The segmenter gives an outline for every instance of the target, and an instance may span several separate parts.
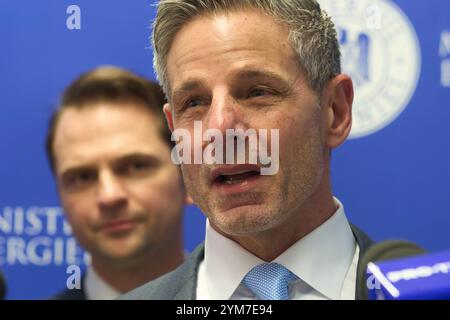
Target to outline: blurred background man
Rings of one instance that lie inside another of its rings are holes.
[[[179,169],[171,162],[171,151],[170,132],[167,128],[162,110],[164,95],[158,85],[124,70],[113,67],[101,67],[83,75],[72,83],[63,94],[59,108],[51,118],[46,145],[49,162],[55,177],[63,208],[77,240],[91,255],[92,262],[84,276],[80,290],[66,290],[57,295],[55,299],[114,299],[119,295],[174,269],[184,261],[184,252],[182,226],[182,213],[186,196]]]

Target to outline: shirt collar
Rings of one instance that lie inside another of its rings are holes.
[[[118,291],[112,287],[101,278],[100,277],[91,266],[88,266],[87,273],[84,282],[85,289],[86,295],[88,300],[113,300],[120,296],[122,293]]]
[[[330,299],[339,299],[343,284],[354,255],[356,243],[345,214],[343,205],[338,199],[334,198],[335,202],[338,206],[337,211],[325,222],[306,236],[295,243],[273,261],[283,265],[313,288]],[[212,299],[223,300],[229,299],[237,288],[246,274],[255,266],[264,262],[264,261],[250,253],[235,242],[223,236],[213,229],[207,220],[205,244],[205,274],[207,286]]]

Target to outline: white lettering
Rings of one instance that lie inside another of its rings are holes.
[[[78,258],[79,254],[82,252],[78,246],[76,241],[75,238],[68,238],[66,242],[66,263],[69,264],[79,264],[83,261],[79,261]]]
[[[177,309],[176,314],[181,315],[202,315],[206,318],[208,315],[211,308],[212,307],[193,307],[187,306],[184,304],[183,303],[183,307],[177,307]]]
[[[71,5],[67,7],[66,12],[66,13],[71,15],[66,19],[66,25],[67,29],[72,30],[76,30],[74,29],[80,30],[81,28],[81,10],[79,6],[75,5]]]
[[[56,235],[61,227],[63,232],[67,235],[71,235],[71,229],[64,217],[62,210],[58,207],[38,207],[34,206],[29,208],[19,207],[4,207],[0,215],[0,232],[7,234],[35,236],[45,231],[49,235]]]
[[[411,280],[421,278],[426,278],[432,276],[433,274],[444,273],[448,273],[450,270],[450,262],[441,262],[443,263],[438,263],[432,266],[420,266],[416,268],[410,268],[396,271],[392,271],[387,273],[387,277],[390,281],[394,283],[403,280]]]
[[[366,285],[369,290],[380,289],[381,287],[381,285],[377,278],[372,274],[367,278]]]
[[[259,129],[258,132],[254,129],[249,129],[245,131],[242,129],[227,129],[225,133],[226,156],[225,157],[226,164],[262,164],[261,171],[261,175],[273,175],[277,173],[279,169],[279,129],[271,129],[270,148],[268,147],[267,129]],[[189,131],[185,129],[177,129],[173,131],[171,140],[177,142],[177,145],[172,149],[171,156],[173,162],[178,165],[183,164],[192,164],[191,151],[194,150],[194,164],[199,164],[203,163],[210,164],[224,164],[224,149],[223,134],[220,130],[211,128],[203,134],[202,121],[194,121],[194,142]],[[268,153],[269,148],[271,152],[270,157]],[[246,155],[248,153],[248,163]],[[270,164],[270,168],[266,166]]]
[[[50,235],[55,235],[57,232],[57,219],[61,214],[59,208],[46,208],[47,218],[47,233]]]
[[[43,228],[42,223],[38,216],[39,216],[39,210],[35,210],[38,208],[34,207],[27,210],[27,220],[31,226],[27,226],[25,230],[27,235],[37,235],[41,232]]]
[[[27,259],[25,247],[26,247],[25,240],[19,237],[9,237],[7,241],[7,243],[6,248],[7,246],[6,255],[6,260],[9,265],[13,265],[17,263],[17,262],[22,265],[27,265],[28,263],[28,259]]]
[[[445,58],[450,55],[450,31],[448,30],[444,30],[441,34],[440,46],[439,50],[439,54],[441,58]]]
[[[52,239],[49,237],[36,237],[31,239],[26,247],[26,251],[29,262],[34,265],[41,266],[46,266],[51,264],[52,258],[52,250],[51,252]]]
[[[209,143],[206,147],[204,151],[204,162],[209,165],[216,164],[223,164],[223,145],[222,134],[220,130],[216,129],[209,129],[204,134],[204,141],[210,141],[216,143]]]
[[[64,261],[64,242],[63,238],[57,238],[55,239],[54,240],[54,250],[53,254],[54,258],[54,264],[57,265],[62,265]]]
[[[176,142],[178,144],[173,149],[171,153],[171,158],[173,163],[179,165],[183,163],[191,163],[191,136],[188,130],[184,129],[178,129],[172,132],[171,140]]]
[[[90,264],[90,257],[88,253],[83,251],[77,244],[76,240],[73,238],[56,237],[56,238],[44,236],[34,237],[30,239],[26,239],[15,236],[11,236],[6,238],[0,236],[0,265],[32,265],[39,266],[73,264],[82,265],[83,263],[87,265]]]
[[[261,168],[261,175],[274,175],[278,172],[279,168],[279,129],[271,129],[271,144],[270,142],[271,149],[271,154],[269,157],[267,147],[268,146],[267,139],[267,134],[264,130],[264,135],[260,136],[259,143],[259,147],[258,154],[259,152],[260,162],[264,165],[268,165],[270,162],[270,166]]]
[[[202,162],[202,122],[200,121],[194,121],[194,164],[201,164]]]
[[[12,233],[13,215],[13,209],[10,207],[5,207],[3,210],[3,215],[0,215],[0,231],[5,234],[9,234]]]
[[[66,283],[67,289],[71,290],[76,289],[81,289],[81,270],[79,266],[77,265],[71,265],[67,267],[66,272],[66,273],[71,275],[67,278],[67,279]]]
[[[226,164],[246,164],[246,141],[248,137],[249,155],[249,164],[258,164],[257,155],[257,135],[256,130],[252,129],[245,131],[241,129],[233,130],[235,129],[226,129]],[[237,150],[235,156],[235,145]]]
[[[441,85],[444,87],[450,87],[450,59],[443,59],[441,63]]]
[[[14,213],[14,226],[15,234],[19,235],[23,234],[24,224],[24,212],[23,208],[17,208]]]

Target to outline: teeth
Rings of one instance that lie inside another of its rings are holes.
[[[247,179],[259,174],[261,173],[255,170],[240,170],[242,171],[238,171],[231,173],[224,173],[219,176],[216,178],[218,182],[223,183],[229,185],[244,183],[247,183]]]
[[[242,170],[244,171],[240,171],[232,173],[224,173],[220,175],[227,176],[231,176],[245,173],[254,171],[252,170]]]
[[[224,183],[229,185],[236,184],[240,183],[242,180],[225,180]]]

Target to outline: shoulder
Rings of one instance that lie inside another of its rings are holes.
[[[119,297],[118,299],[123,300],[191,300],[195,299],[196,294],[197,276],[198,268],[204,256],[204,245],[200,244],[182,265],[173,271],[141,286]]]
[[[374,242],[366,233],[356,226],[352,224],[350,224],[352,231],[357,242],[360,250],[360,254],[363,254],[368,248],[374,244]]]

